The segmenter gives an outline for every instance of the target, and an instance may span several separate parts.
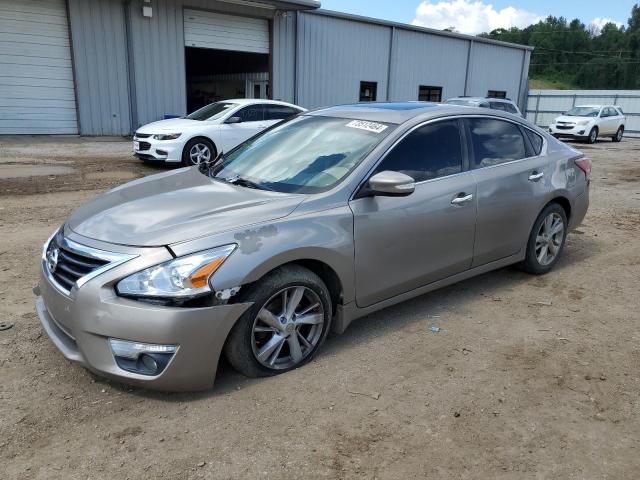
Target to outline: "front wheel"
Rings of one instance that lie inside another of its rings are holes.
[[[526,256],[522,266],[525,271],[532,274],[539,275],[548,273],[555,265],[559,259],[563,250],[566,238],[568,223],[565,211],[562,206],[556,203],[552,203],[545,208],[538,217],[530,234],[526,249]]]
[[[216,151],[215,147],[211,141],[205,138],[200,137],[189,140],[184,147],[182,155],[182,164],[185,166],[199,166],[211,162],[216,156]]]
[[[593,127],[590,132],[587,138],[587,143],[590,144],[594,144],[596,141],[598,137],[598,134],[599,132],[597,127]]]
[[[617,143],[622,141],[624,133],[624,127],[621,126],[617,131],[615,136],[612,137],[612,141]]]
[[[320,278],[308,269],[293,265],[280,268],[272,272],[242,294],[238,302],[254,303],[241,317],[231,331],[225,344],[224,351],[229,363],[239,372],[249,377],[262,377],[280,374],[301,366],[311,360],[324,340],[329,330],[331,318],[331,302],[328,290]]]

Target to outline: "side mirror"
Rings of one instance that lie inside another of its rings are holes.
[[[407,196],[412,194],[415,190],[415,180],[411,177],[403,173],[391,171],[384,171],[376,174],[369,179],[366,191],[366,193],[372,196]]]
[[[226,120],[225,124],[233,124],[242,123],[242,118],[237,116],[233,116]]]

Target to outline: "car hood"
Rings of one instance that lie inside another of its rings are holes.
[[[200,173],[196,166],[151,176],[128,183],[107,192],[77,209],[70,217],[67,224],[70,229],[82,236],[102,241],[124,245],[145,247],[169,245],[288,216],[304,200],[305,196],[264,191],[237,186],[214,180]]]
[[[561,122],[576,123],[587,120],[590,121],[595,119],[594,117],[572,116],[567,116],[564,115],[557,117],[555,121],[557,122]]]
[[[203,126],[205,122],[183,118],[175,118],[173,119],[161,120],[147,124],[139,128],[136,133],[150,134],[163,133],[181,133],[183,129],[198,128]]]

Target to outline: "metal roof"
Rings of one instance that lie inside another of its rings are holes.
[[[309,13],[365,23],[372,24],[425,33],[481,43],[497,45],[523,50],[533,51],[534,47],[512,43],[452,32],[445,31],[385,20],[357,15],[322,9],[317,9],[309,12]]]

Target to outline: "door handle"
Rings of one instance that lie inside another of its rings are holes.
[[[530,181],[535,182],[543,178],[544,174],[543,172],[536,172],[534,171],[528,178]]]
[[[473,195],[469,194],[461,193],[451,201],[452,206],[453,205],[463,205],[463,204],[467,203],[473,199]]]

